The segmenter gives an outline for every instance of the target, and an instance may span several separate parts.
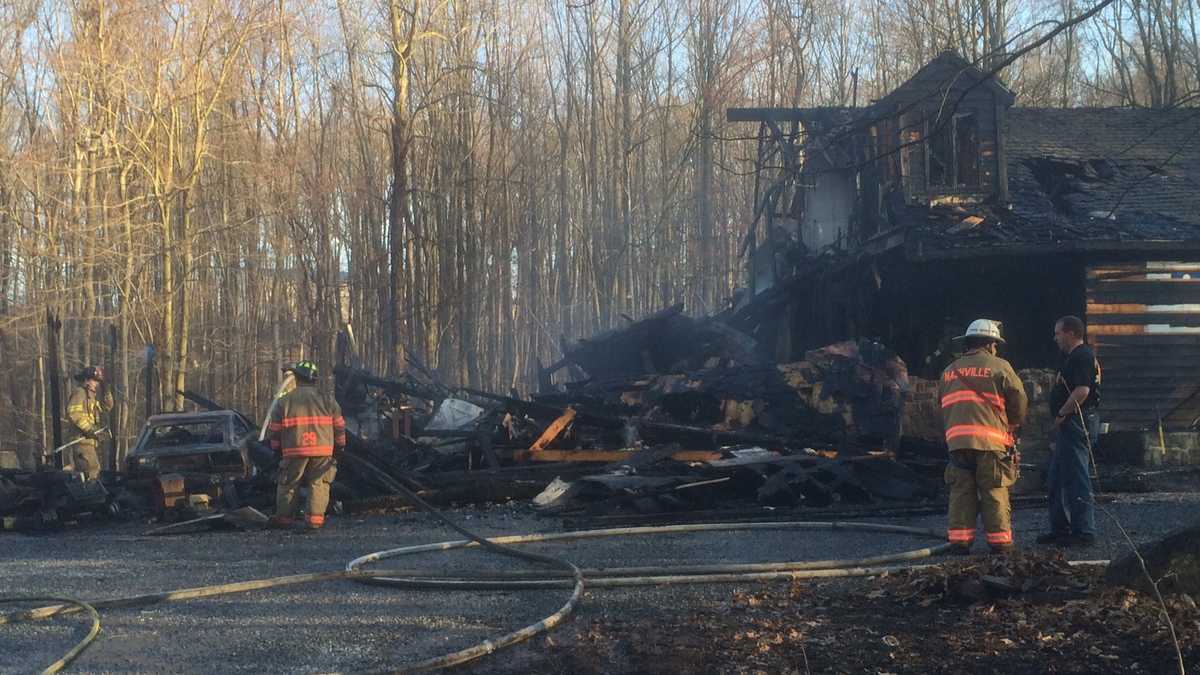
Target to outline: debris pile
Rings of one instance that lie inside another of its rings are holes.
[[[655,450],[634,454],[630,463],[607,467],[607,472],[585,476],[569,483],[558,479],[535,498],[534,503],[550,512],[566,515],[599,515],[625,512],[646,514],[749,506],[825,508],[841,504],[882,504],[928,500],[938,496],[936,484],[885,454],[836,459],[826,458],[815,452],[790,455],[757,447],[728,450],[730,456],[690,464],[671,459],[655,461]],[[656,454],[671,452],[669,447]]]
[[[620,328],[563,346],[564,359],[542,370],[540,391],[528,398],[447,386],[419,362],[399,377],[382,377],[361,367],[349,353],[334,370],[334,390],[347,421],[348,443],[332,488],[333,499],[353,509],[400,506],[394,485],[400,483],[438,504],[530,499],[552,514],[652,513],[752,506],[820,508],[851,504],[878,505],[936,499],[938,482],[895,461],[910,384],[905,364],[895,353],[874,340],[849,341],[808,352],[800,362],[777,364],[762,356],[754,340],[717,318],[691,319],[677,305]],[[120,475],[106,475],[107,503],[169,523],[245,507],[270,509],[277,458],[259,440],[259,429],[248,417],[191,392],[184,395],[203,411],[151,416]],[[23,513],[41,513],[46,507],[25,505]],[[560,370],[569,375],[563,383],[552,382]]]
[[[8,530],[29,531],[51,529],[70,521],[101,519],[120,514],[120,507],[112,498],[111,494],[100,481],[84,481],[79,473],[60,471],[34,471],[9,469],[0,472],[0,531]]]
[[[991,556],[907,571],[890,578],[880,593],[902,603],[913,602],[923,606],[944,602],[982,602],[1022,596],[1027,599],[1060,600],[1084,597],[1098,579],[1099,573],[1095,566],[1073,566],[1059,553],[1018,553],[1006,556]]]

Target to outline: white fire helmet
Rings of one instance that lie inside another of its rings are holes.
[[[1001,334],[1001,322],[988,319],[977,319],[969,325],[964,335],[954,338],[957,340],[962,340],[971,337],[979,337],[991,339],[1003,344],[1005,341]]]

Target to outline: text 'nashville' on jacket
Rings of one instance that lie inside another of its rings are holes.
[[[981,349],[966,352],[943,371],[939,385],[939,396],[946,441],[950,450],[972,449],[1004,452],[1015,443],[1010,431],[1021,424],[1025,417],[1028,403],[1023,384],[1007,361]]]

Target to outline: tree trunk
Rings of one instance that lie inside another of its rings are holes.
[[[412,265],[414,254],[413,237],[407,243],[404,237],[406,220],[409,210],[408,161],[410,138],[410,112],[408,108],[409,62],[411,31],[405,32],[402,15],[404,11],[399,0],[388,0],[391,43],[391,81],[392,89],[390,131],[391,171],[392,181],[388,201],[390,283],[389,288],[390,350],[389,373],[396,375],[406,370],[404,344],[405,340],[403,294],[405,283],[405,258]]]

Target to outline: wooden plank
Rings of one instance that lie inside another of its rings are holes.
[[[1122,282],[1122,287],[1098,288],[1086,288],[1086,300],[1088,304],[1106,305],[1117,304],[1140,305],[1173,305],[1200,304],[1196,298],[1200,296],[1200,284],[1190,283],[1185,284],[1145,283],[1138,285],[1130,285],[1130,282]]]
[[[1191,402],[1181,405],[1176,404],[1156,409],[1152,408],[1121,407],[1117,408],[1102,408],[1099,415],[1102,421],[1115,420],[1133,420],[1158,422],[1160,415],[1164,421],[1185,418],[1191,419],[1200,416],[1200,407]]]
[[[1159,305],[1200,304],[1200,283],[1149,283],[1127,282],[1110,282],[1098,288],[1088,288],[1086,295],[1087,302],[1093,304],[1136,304]]]
[[[1189,348],[1200,347],[1200,337],[1185,335],[1112,335],[1092,343],[1096,345],[1111,348],[1135,348],[1160,350],[1166,348]]]
[[[1093,347],[1103,348],[1107,355],[1120,358],[1150,357],[1157,361],[1168,361],[1175,358],[1184,361],[1193,358],[1200,357],[1200,343],[1171,342],[1188,336],[1174,336],[1146,336],[1148,339],[1140,343],[1127,341],[1117,342],[1119,338],[1132,336],[1108,336],[1092,342]]]
[[[1200,368],[1200,355],[1171,355],[1165,358],[1158,358],[1153,354],[1130,354],[1117,350],[1111,350],[1104,353],[1101,363],[1105,374],[1129,373],[1135,375],[1177,374],[1181,368]]]
[[[568,407],[561,416],[560,416],[550,424],[530,447],[528,452],[533,453],[544,449],[559,438],[562,434],[573,421],[577,414],[574,408]]]
[[[1150,305],[1137,303],[1117,304],[1107,304],[1088,302],[1086,306],[1086,313],[1089,318],[1099,314],[1129,314],[1145,312]]]
[[[1187,340],[1195,336],[1179,335],[1153,335],[1149,336],[1108,336],[1091,341],[1092,347],[1102,347],[1110,353],[1129,356],[1176,357],[1184,358],[1200,356],[1200,342]],[[1139,337],[1143,339],[1129,339]]]
[[[1130,354],[1136,354],[1147,353],[1156,354],[1166,350],[1178,355],[1194,355],[1200,352],[1200,341],[1191,336],[1182,336],[1161,335],[1157,336],[1111,336],[1092,342],[1093,346],[1103,345],[1112,350],[1122,350]]]
[[[1146,270],[1145,263],[1136,263],[1120,264],[1114,263],[1101,266],[1092,266],[1087,268],[1086,273],[1086,279],[1091,280],[1118,278],[1122,275],[1142,273]]]
[[[629,450],[560,450],[545,449],[541,450],[530,450],[526,456],[529,462],[599,463],[616,463],[631,458],[637,452]],[[670,454],[671,458],[677,461],[688,462],[707,462],[721,459],[721,453],[716,451],[681,451]]]
[[[1147,363],[1148,359],[1143,359],[1140,365],[1136,359],[1125,360],[1121,359],[1111,359],[1101,356],[1099,359],[1106,385],[1110,376],[1113,380],[1143,377],[1172,377],[1187,373],[1200,366],[1194,358],[1182,361],[1154,362]]]
[[[1086,312],[1089,317],[1101,315],[1143,315],[1147,314],[1174,315],[1183,315],[1195,313],[1200,313],[1200,304],[1141,304],[1137,303],[1119,304],[1087,303]]]
[[[1163,326],[1181,327],[1200,326],[1200,313],[1145,313],[1141,314],[1106,314],[1088,315],[1088,326],[1124,325]]]
[[[1102,361],[1103,386],[1107,388],[1119,388],[1136,382],[1140,385],[1153,386],[1163,386],[1168,383],[1185,383],[1200,384],[1194,376],[1182,369],[1175,369],[1173,372],[1167,369],[1161,369],[1156,372],[1142,372],[1135,370],[1117,370],[1109,368],[1105,368]]]
[[[1121,324],[1119,325],[1089,325],[1088,330],[1089,335],[1106,336],[1153,335],[1200,335],[1200,326],[1178,326],[1166,324],[1149,324],[1145,325],[1129,324]]]
[[[1109,412],[1120,411],[1130,412],[1137,411],[1152,415],[1166,415],[1186,399],[1186,394],[1169,398],[1165,397],[1158,399],[1149,398],[1141,400],[1127,400],[1104,398],[1101,409],[1101,417]]]
[[[1190,272],[1180,276],[1167,272],[1146,272],[1133,276],[1104,279],[1088,279],[1085,284],[1085,288],[1089,293],[1129,291],[1135,291],[1144,290],[1149,287],[1161,286],[1165,289],[1184,288],[1200,285],[1200,275],[1193,276]]]
[[[1090,266],[1087,271],[1087,279],[1092,280],[1119,279],[1126,275],[1159,274],[1165,273],[1172,274],[1191,274],[1200,273],[1200,262],[1192,261],[1143,261],[1128,263],[1107,263]]]
[[[1180,377],[1180,373],[1194,372],[1199,366],[1193,365],[1178,367],[1162,367],[1140,372],[1136,369],[1125,367],[1113,367],[1102,362],[1103,384],[1106,388],[1110,386],[1119,386],[1125,382],[1131,382],[1146,379],[1165,381],[1169,380],[1195,382],[1200,383],[1192,377]]]
[[[1193,378],[1186,375],[1168,378],[1139,378],[1135,376],[1129,376],[1119,380],[1106,372],[1103,377],[1102,390],[1105,395],[1105,401],[1120,395],[1137,394],[1144,391],[1148,395],[1156,395],[1160,397],[1170,396],[1174,391],[1193,391],[1200,383]]]
[[[1165,413],[1178,405],[1185,400],[1192,394],[1196,393],[1194,388],[1172,392],[1168,395],[1161,395],[1157,396],[1152,392],[1142,394],[1138,393],[1126,392],[1110,395],[1105,393],[1102,398],[1102,405],[1109,409],[1129,409],[1154,410],[1156,405],[1158,410]]]
[[[1196,390],[1197,383],[1193,380],[1189,379],[1177,379],[1173,381],[1157,380],[1153,381],[1139,380],[1128,380],[1120,384],[1112,384],[1106,376],[1101,388],[1104,402],[1132,399],[1152,399],[1161,400],[1174,397],[1184,396]]]
[[[1164,385],[1151,383],[1139,384],[1132,384],[1119,388],[1109,387],[1107,382],[1101,388],[1101,400],[1104,407],[1117,407],[1125,405],[1137,405],[1145,403],[1157,404],[1161,407],[1165,406],[1169,409],[1183,400],[1193,396],[1200,403],[1200,396],[1197,392],[1197,382],[1179,382]]]
[[[1200,360],[1200,354],[1194,346],[1170,346],[1158,345],[1136,346],[1101,344],[1092,344],[1097,350],[1098,355],[1102,354],[1101,360],[1102,364],[1112,361],[1116,363],[1125,363],[1135,367],[1143,365],[1150,359],[1156,364],[1169,365],[1188,365]]]
[[[1116,285],[1128,286],[1135,289],[1139,286],[1145,286],[1153,284],[1171,285],[1200,283],[1200,274],[1189,272],[1120,272],[1120,276],[1112,275],[1108,277],[1089,278],[1086,283],[1086,287],[1089,291],[1094,290],[1101,290]]]
[[[1134,361],[1159,358],[1162,352],[1179,350],[1175,355],[1183,364],[1198,355],[1191,351],[1182,351],[1193,349],[1188,346],[1176,346],[1150,345],[1133,347],[1125,345],[1116,345],[1106,342],[1114,336],[1105,336],[1091,342],[1091,346],[1103,365],[1111,358],[1119,360]]]
[[[1186,367],[1190,364],[1195,363],[1196,359],[1177,359],[1166,356],[1147,355],[1136,358],[1120,358],[1105,356],[1098,356],[1104,375],[1153,378],[1160,375],[1164,376],[1177,377],[1187,376]]]
[[[1111,252],[1126,255],[1137,253],[1149,254],[1189,252],[1200,252],[1200,240],[1156,240],[1134,241],[1100,240],[1066,240],[1055,244],[1035,243],[988,243],[984,245],[943,248],[934,246],[926,247],[922,244],[912,247],[908,252],[909,261],[924,262],[939,260],[955,260],[1015,257],[1032,257],[1058,255],[1068,252]],[[1124,300],[1128,302],[1138,302],[1141,300]]]

